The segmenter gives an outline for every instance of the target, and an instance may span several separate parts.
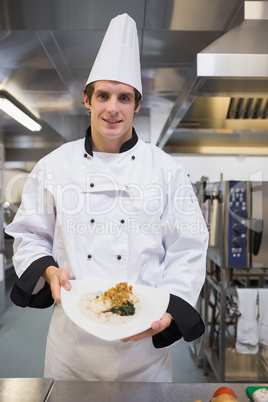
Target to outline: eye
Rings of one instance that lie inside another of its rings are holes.
[[[100,101],[104,101],[108,99],[108,94],[105,92],[101,91],[97,91],[95,94],[96,99]]]
[[[102,93],[98,95],[98,98],[101,99],[107,99],[108,98],[107,94],[103,93]]]
[[[121,95],[120,98],[121,101],[129,101],[130,99],[128,95]]]

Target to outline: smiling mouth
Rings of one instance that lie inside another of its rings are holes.
[[[106,122],[112,124],[120,123],[122,120],[114,119],[102,119]]]

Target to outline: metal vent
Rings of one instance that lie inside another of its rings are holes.
[[[230,101],[227,115],[227,119],[268,119],[268,98],[231,98]]]

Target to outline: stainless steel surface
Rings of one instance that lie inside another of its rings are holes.
[[[252,355],[249,354],[243,355],[237,353],[234,348],[226,348],[225,352],[226,372],[226,381],[239,381],[239,377],[244,381],[253,382],[266,381],[267,379],[268,367],[267,363],[268,351],[268,347],[261,346],[258,354]]]
[[[202,208],[210,233],[208,252],[208,256],[220,267],[227,268],[250,268],[254,270],[256,268],[268,268],[268,253],[266,245],[268,240],[268,216],[266,207],[268,199],[268,182],[221,181],[213,183],[204,183],[205,188],[203,197]]]
[[[226,386],[230,388],[235,392],[237,397],[240,402],[244,402],[249,400],[246,394],[246,387],[253,384],[221,383],[135,383],[97,382],[68,382],[56,381],[47,402],[54,402],[59,401],[72,402],[76,400],[80,402],[97,402],[126,402],[124,401],[132,402],[142,401],[151,402],[192,402],[196,400],[201,400],[205,402],[210,400],[216,390],[221,386]]]
[[[263,382],[267,381],[268,375],[268,347],[264,345],[259,345],[258,353],[252,354],[242,354],[237,352],[235,347],[236,341],[237,320],[239,316],[239,310],[236,287],[258,287],[267,286],[267,274],[263,277],[263,272],[256,272],[253,274],[246,270],[240,270],[239,275],[230,268],[219,268],[213,260],[208,259],[207,264],[207,274],[204,289],[204,318],[206,326],[206,330],[204,342],[203,359],[204,373],[207,373],[209,365],[218,381],[247,382]]]
[[[268,85],[268,48],[266,40],[268,33],[268,2],[249,2],[245,1],[244,19],[241,24],[231,29],[221,37],[197,54],[196,62],[191,69],[181,92],[178,96],[168,120],[164,126],[157,144],[162,147],[166,145],[169,151],[173,144],[179,152],[181,145],[178,141],[178,136],[184,133],[184,119],[192,133],[202,133],[202,128],[212,129],[213,134],[229,129],[229,134],[236,131],[241,134],[245,131],[257,132],[262,129],[253,123],[251,127],[248,121],[243,120],[243,115],[237,122],[237,117],[232,118],[226,125],[227,115],[225,107],[223,111],[224,115],[218,121],[217,116],[219,109],[219,101],[230,101],[230,97],[250,98],[254,101],[264,97],[263,102],[266,106]],[[210,118],[205,121],[194,111],[201,109],[196,100],[202,105],[205,97],[210,97],[210,106],[208,110]],[[267,129],[267,119],[265,111],[264,116],[263,129]],[[212,138],[211,145],[215,149],[220,144],[214,143]],[[246,139],[246,143],[249,147],[251,142]],[[259,154],[260,149],[254,151]],[[228,138],[232,140],[232,134]],[[225,141],[226,146],[229,141]]]
[[[240,313],[236,288],[260,288],[268,286],[268,254],[267,250],[268,222],[267,210],[268,190],[268,182],[254,181],[223,181],[212,183],[204,181],[202,190],[203,198],[199,199],[210,233],[209,245],[207,255],[207,272],[204,290],[204,317],[207,330],[204,341],[204,367],[210,366],[219,381],[266,381],[268,374],[268,365],[267,361],[268,347],[260,344],[257,353],[244,355],[236,351],[237,321]]]
[[[260,240],[261,244],[258,251],[258,243],[255,252],[252,249],[251,260],[251,266],[257,268],[261,268],[264,266],[262,262],[267,261],[268,266],[268,227],[268,210],[267,206],[268,200],[268,183],[265,185],[261,185],[257,182],[253,182],[251,190],[252,198],[252,208],[251,215],[254,220],[253,224],[256,226],[256,223],[260,226],[256,228],[257,233],[251,232],[251,244],[255,243],[254,242],[254,235],[259,236],[259,238],[255,238],[257,244]]]
[[[30,133],[16,122],[0,112],[0,137],[4,139],[7,161],[29,160],[34,162],[61,143],[82,137],[89,122],[82,100],[82,91],[110,19],[123,12],[129,13],[137,22],[140,44],[144,98],[139,116],[147,119],[150,126],[149,140],[162,146],[169,152],[267,154],[268,124],[267,118],[227,119],[226,114],[231,97],[249,99],[262,98],[265,106],[268,89],[266,64],[268,55],[267,34],[267,1],[246,3],[246,16],[253,20],[244,19],[244,0],[187,0],[138,0],[134,3],[130,0],[60,0],[56,2],[52,0],[0,0],[0,89],[8,91],[31,110],[41,117],[43,129],[37,134]],[[222,69],[235,69],[235,77],[223,76]],[[243,59],[247,59],[246,68],[253,68],[249,75],[244,64],[240,66]],[[235,58],[239,60],[238,69],[233,62]],[[236,46],[240,38],[243,45]],[[238,145],[243,139],[243,149]],[[266,77],[258,77],[262,71]],[[241,80],[242,75],[246,75],[245,80]],[[231,150],[232,141],[235,147]],[[21,145],[25,142],[29,147]]]
[[[2,144],[0,142],[0,229],[1,227],[0,234],[0,316],[5,310],[6,306],[5,295],[6,291],[5,286],[5,274],[4,251],[4,220],[3,197],[3,179],[4,157],[4,148]]]
[[[1,402],[42,402],[46,401],[50,391],[53,383],[53,379],[33,378],[2,378],[0,381],[0,398]]]
[[[0,253],[0,315],[5,311],[6,307],[6,303],[5,296],[6,292],[5,279],[5,270],[4,257],[3,253]]]

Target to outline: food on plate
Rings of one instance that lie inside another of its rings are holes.
[[[139,301],[138,297],[133,294],[132,290],[132,286],[128,286],[127,282],[122,282],[106,291],[100,296],[94,300],[89,302],[87,306],[88,309],[97,314],[105,312],[111,312],[118,315],[125,316],[130,316],[135,314],[135,309],[134,305]]]
[[[227,387],[223,386],[224,387],[220,387],[214,392],[213,397],[210,401],[211,402],[237,402],[237,398],[235,392],[231,389]]]
[[[264,402],[268,401],[268,390],[265,388],[261,388],[257,390],[253,393],[253,398],[254,402]]]
[[[137,317],[141,311],[141,305],[140,301],[142,297],[139,295],[133,293],[132,286],[128,286],[127,282],[122,282],[105,291],[97,290],[93,290],[83,294],[80,297],[77,305],[80,312],[84,317],[99,324],[117,325],[126,324]]]

